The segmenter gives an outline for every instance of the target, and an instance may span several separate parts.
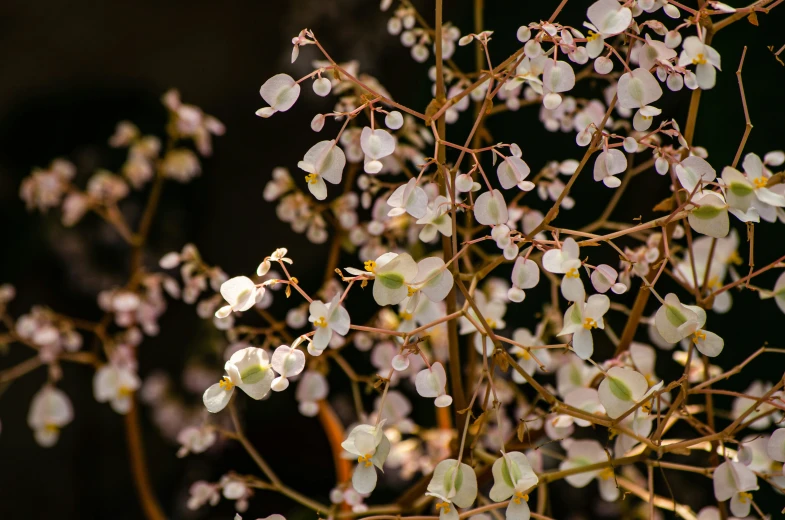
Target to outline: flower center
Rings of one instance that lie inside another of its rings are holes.
[[[513,498],[513,502],[517,504],[521,504],[521,500],[528,501],[529,498],[527,494],[525,494],[522,492],[516,492]]]
[[[493,329],[496,329],[498,324],[497,323],[493,318],[486,318],[486,321],[489,327]]]
[[[743,262],[742,258],[739,255],[737,251],[733,251],[727,260],[728,263],[732,263],[736,265],[741,265]]]
[[[316,184],[318,181],[318,174],[313,173],[305,176],[305,180],[310,184]]]
[[[314,326],[319,327],[327,327],[327,323],[324,317],[322,315],[319,319],[314,322]]]
[[[752,500],[752,494],[747,492],[742,492],[740,493],[739,494],[739,501],[742,503],[747,503],[747,502]]]
[[[48,423],[43,427],[46,431],[51,433],[55,433],[59,432],[60,429],[58,425],[53,423]]]
[[[118,390],[118,393],[117,391],[119,397],[128,397],[132,395],[134,391],[133,389],[125,386],[121,386]]]
[[[369,272],[374,273],[377,266],[376,262],[372,260],[370,260],[364,262],[364,266],[365,270]]]
[[[412,296],[420,289],[411,286],[407,286],[407,290],[408,296]]]
[[[591,30],[588,31],[587,41],[593,41],[597,39],[601,36],[600,34],[595,32]]]
[[[696,65],[700,64],[704,64],[708,63],[703,53],[699,53],[694,59],[693,57],[692,63]]]
[[[516,353],[518,357],[523,359],[525,360],[529,360],[531,359],[531,355],[528,350],[520,348],[519,349]]]
[[[587,316],[584,320],[583,327],[584,329],[589,330],[593,329],[598,327],[597,321],[592,318],[588,317]]]
[[[441,502],[436,504],[436,507],[437,511],[443,508],[445,514],[450,512],[451,506],[450,502]]]
[[[566,277],[571,278],[580,278],[580,275],[577,268],[573,267],[568,270],[565,274]]]
[[[413,316],[412,314],[405,311],[402,311],[399,315],[402,320],[406,321],[411,320]]]
[[[234,386],[234,383],[230,380],[228,376],[224,376],[219,382],[219,387],[227,391],[231,390]]]
[[[753,179],[753,182],[757,189],[758,188],[762,188],[767,186],[768,180],[767,178],[761,176]]]
[[[706,334],[703,330],[699,330],[693,333],[692,342],[696,344],[701,340],[705,340],[706,338]]]
[[[604,468],[599,474],[599,477],[604,480],[608,480],[614,477],[614,473],[612,468],[608,467]]]
[[[371,459],[373,455],[369,453],[358,457],[358,463],[365,463],[366,468],[367,467],[371,467],[372,465]]]

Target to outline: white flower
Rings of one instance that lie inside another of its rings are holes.
[[[221,285],[220,292],[228,304],[218,309],[215,313],[216,318],[225,318],[230,315],[232,311],[239,312],[245,311],[253,307],[256,302],[264,293],[264,288],[257,289],[256,284],[248,278],[243,276],[237,276],[226,281]]]
[[[177,436],[177,441],[181,446],[177,453],[177,457],[182,458],[191,453],[199,454],[204,452],[214,444],[217,438],[216,431],[211,427],[199,427],[189,426],[180,431]]]
[[[501,192],[496,189],[482,193],[475,201],[474,207],[475,217],[477,222],[483,225],[498,225],[506,223],[509,218],[507,205]]]
[[[103,366],[96,371],[93,381],[94,396],[98,402],[110,402],[111,406],[115,412],[122,414],[127,413],[133,405],[133,393],[141,386],[141,382],[135,371],[130,368],[109,363]]]
[[[706,312],[698,306],[682,305],[675,293],[669,293],[664,300],[664,304],[660,307],[655,315],[655,324],[657,331],[667,343],[675,343],[690,336],[692,341],[700,352],[709,357],[714,357],[718,355],[724,346],[724,340],[716,334],[702,329],[706,320]]]
[[[730,227],[728,213],[728,206],[723,198],[720,194],[709,191],[705,191],[697,195],[691,200],[695,207],[691,209],[688,219],[691,228],[702,234],[716,238],[723,238],[729,233]]]
[[[443,365],[439,362],[435,362],[428,368],[424,369],[417,374],[415,382],[417,392],[420,396],[430,398],[435,398],[435,405],[438,407],[448,407],[452,402],[452,397],[446,394],[445,390],[446,382],[446,374]]]
[[[761,291],[761,298],[774,298],[775,302],[783,313],[785,313],[785,272],[783,272],[776,281],[772,291],[770,292],[765,292]]]
[[[295,396],[299,404],[298,408],[301,414],[308,417],[312,417],[318,414],[319,408],[318,402],[326,398],[328,394],[329,387],[326,378],[321,373],[311,370],[303,373],[302,377],[299,381],[296,389]]]
[[[395,139],[390,133],[383,129],[377,129],[373,130],[369,127],[364,127],[361,134],[361,148],[365,155],[364,164],[364,169],[366,173],[376,174],[380,172],[383,166],[380,160],[394,152],[396,144]]]
[[[327,193],[325,181],[335,184],[341,183],[343,170],[346,162],[346,157],[341,147],[337,146],[335,140],[325,140],[316,144],[308,150],[302,161],[298,161],[298,167],[309,174],[305,176],[310,192],[319,200],[325,200]]]
[[[384,253],[374,261],[365,261],[365,269],[374,275],[373,293],[375,301],[381,306],[398,304],[415,291],[410,286],[417,276],[418,272],[418,266],[409,254]],[[346,269],[352,274],[367,274],[355,269]]]
[[[222,410],[228,403],[232,396],[235,385],[241,389],[253,399],[260,400],[269,393],[274,375],[269,363],[267,354],[262,348],[248,347],[234,353],[224,366],[226,374],[219,383],[212,385],[204,392],[203,399],[205,405],[209,412],[216,413]]]
[[[422,218],[426,215],[428,202],[428,197],[425,191],[417,185],[417,178],[412,178],[404,185],[399,186],[388,198],[387,203],[391,208],[387,215],[391,217],[402,215],[408,213],[413,217],[418,219]]]
[[[750,422],[749,428],[756,430],[764,430],[768,428],[772,422],[778,422],[782,414],[778,410],[772,415],[773,406],[765,402],[758,404],[757,399],[753,399],[745,397],[738,397],[734,399],[731,410],[731,417],[735,420],[753,407],[753,411],[746,416],[745,421]],[[771,389],[772,385],[767,382],[755,381],[742,393],[753,398],[761,397]]]
[[[602,447],[596,440],[573,440],[567,447],[566,459],[559,466],[559,470],[565,470],[587,466],[606,461],[610,458]],[[596,470],[570,475],[564,478],[570,485],[576,488],[582,488],[589,484],[594,478],[600,474],[600,470]]]
[[[767,449],[768,456],[773,460],[781,462],[785,462],[785,428],[776,429],[769,439]]]
[[[425,215],[415,223],[423,225],[423,229],[419,232],[419,239],[424,242],[433,242],[438,233],[448,237],[452,236],[452,222],[449,214],[450,204],[449,200],[445,197],[440,195],[435,198],[432,203],[428,205]]]
[[[457,520],[459,516],[455,506],[463,508],[469,507],[475,501],[477,494],[477,482],[475,473],[471,467],[454,459],[447,459],[440,462],[435,468],[430,482],[427,488],[427,494],[441,500],[435,504],[441,520]]]
[[[381,471],[390,450],[390,443],[383,431],[384,419],[376,426],[361,424],[356,426],[342,444],[343,448],[352,455],[357,456],[358,463],[353,473],[352,482],[354,489],[358,492],[364,494],[372,492],[376,485],[377,477],[374,465]]]
[[[622,294],[627,291],[627,286],[624,284],[616,281],[618,277],[618,272],[612,267],[606,264],[600,264],[592,272],[590,277],[594,288],[601,293],[605,293],[610,290],[617,294]]]
[[[756,222],[761,218],[769,222],[774,222],[777,218],[777,208],[785,207],[785,196],[767,187],[768,179],[764,173],[768,173],[759,157],[751,153],[744,156],[743,167],[747,177],[733,167],[725,167],[722,173],[722,179],[726,189],[726,199],[730,207],[729,211],[745,223],[749,221]]]
[[[648,383],[646,379],[641,373],[626,367],[611,367],[598,388],[599,398],[609,417],[615,420],[640,401],[647,396]]]
[[[675,166],[674,170],[681,184],[688,192],[692,192],[700,183],[707,183],[713,181],[716,177],[716,172],[706,160],[697,156],[689,156]]]
[[[632,21],[632,13],[629,8],[623,7],[615,0],[598,0],[589,7],[587,11],[587,16],[592,25],[603,37],[607,37],[619,34],[625,31]]]
[[[719,501],[731,500],[730,507],[732,514],[739,517],[745,517],[749,515],[752,497],[750,491],[759,489],[756,475],[746,466],[739,462],[727,460],[715,468],[713,475],[713,481],[715,498]]]
[[[558,336],[572,334],[572,348],[581,359],[588,359],[593,354],[593,339],[591,331],[596,328],[604,329],[604,314],[609,310],[610,304],[609,298],[602,294],[596,294],[589,297],[587,301],[577,301],[566,310],[564,317],[564,325]]]
[[[527,492],[536,486],[539,480],[525,454],[515,451],[507,453],[502,453],[502,457],[494,462],[492,469],[494,484],[490,491],[489,498],[495,502],[511,499],[506,511],[506,520],[528,520],[530,516],[530,510],[527,502],[528,498]]]
[[[272,368],[280,375],[271,381],[271,390],[278,392],[285,390],[289,385],[288,378],[295,376],[302,372],[305,366],[305,356],[303,352],[297,348],[298,338],[292,346],[282,345],[277,348],[273,354],[271,361]]]
[[[318,350],[324,350],[328,345],[334,332],[344,337],[348,333],[350,326],[350,317],[347,311],[340,303],[340,295],[336,295],[330,303],[325,304],[319,300],[315,300],[310,304],[309,309],[310,314],[308,321],[313,323],[316,331],[313,337],[313,346]]]
[[[508,298],[514,302],[521,302],[525,297],[524,289],[529,289],[534,287],[538,284],[540,277],[540,273],[538,265],[533,261],[522,257],[518,257],[515,262],[511,276],[512,286],[508,292]]]
[[[283,112],[289,110],[298,99],[300,92],[300,85],[293,80],[288,74],[277,74],[265,82],[260,89],[260,95],[270,106],[258,110],[256,114],[261,117],[267,118],[279,111]]]
[[[679,58],[679,66],[683,67],[690,64],[696,64],[696,73],[698,86],[702,89],[710,89],[715,85],[716,79],[716,73],[715,68],[721,71],[721,59],[719,53],[713,48],[707,45],[696,36],[690,36],[685,39],[683,43],[683,49]]]
[[[531,171],[529,166],[520,158],[520,149],[516,147],[518,155],[513,154],[512,156],[506,157],[499,164],[497,168],[497,175],[500,183],[503,189],[509,189],[517,185],[524,191],[530,191],[535,187],[533,183],[525,181]]]
[[[595,181],[602,181],[607,187],[614,188],[620,186],[621,182],[616,175],[625,171],[628,165],[626,156],[619,149],[609,149],[600,153],[597,157],[594,164],[593,175]]]
[[[542,259],[542,263],[545,270],[555,274],[564,274],[561,283],[561,291],[563,296],[569,301],[582,301],[585,297],[585,290],[582,282],[580,278],[580,268],[582,263],[579,257],[579,247],[577,243],[574,239],[570,237],[563,241],[561,249],[552,249],[544,253]]]
[[[639,51],[638,56],[639,65],[644,69],[649,70],[656,65],[667,63],[677,55],[676,51],[666,46],[664,42],[657,41],[652,39],[649,34],[645,35],[646,42]],[[672,77],[680,77],[678,74]]]
[[[73,420],[73,408],[70,400],[64,392],[50,385],[46,385],[34,395],[27,417],[28,424],[33,431],[36,442],[43,447],[52,447],[57,443],[60,433],[60,429]]]
[[[571,66],[567,63],[563,61],[559,61],[547,60],[543,68],[543,78],[542,83],[544,95],[543,100],[544,107],[549,110],[554,110],[561,104],[562,98],[559,93],[571,90],[575,84],[575,75]]]

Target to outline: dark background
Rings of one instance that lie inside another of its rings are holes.
[[[359,58],[362,70],[377,77],[397,100],[423,112],[430,98],[426,64],[415,64],[396,38],[386,33],[387,14],[379,12],[377,0],[209,1],[3,1],[0,5],[0,83],[0,282],[14,283],[19,294],[11,309],[16,317],[36,303],[91,320],[101,316],[94,302],[97,291],[124,283],[128,272],[126,247],[100,220],[90,217],[74,229],[63,229],[56,214],[28,216],[18,195],[19,184],[34,166],[46,167],[53,157],[64,156],[78,164],[81,182],[98,166],[118,170],[123,154],[108,148],[106,141],[118,120],[131,119],[146,133],[161,133],[166,116],[158,97],[171,86],[180,89],[184,102],[196,104],[226,123],[227,135],[216,139],[214,156],[204,162],[204,174],[186,187],[168,182],[149,245],[147,264],[190,241],[196,243],[207,261],[221,266],[232,275],[249,272],[276,247],[288,247],[296,261],[297,276],[310,291],[318,288],[327,246],[313,246],[275,219],[274,208],[260,196],[274,166],[292,168],[314,141],[308,124],[315,111],[327,111],[333,102],[315,98],[307,87],[294,109],[265,122],[253,114],[263,104],[257,88],[278,71],[300,78],[316,55],[312,46],[304,49],[296,65],[289,65],[290,39],[305,27],[312,29],[337,61]],[[0,394],[0,518],[141,518],[130,478],[121,417],[92,399],[91,370],[68,365],[61,385],[74,402],[76,415],[52,450],[38,448],[25,421],[30,399],[46,378],[40,369]],[[745,125],[734,72],[745,44],[749,45],[743,74],[754,128],[746,149],[760,154],[785,147],[783,135],[785,70],[766,47],[784,44],[781,7],[776,14],[759,16],[760,28],[741,21],[715,39],[725,69],[715,89],[704,93],[695,143],[707,147],[716,170],[731,162]],[[248,417],[249,435],[285,482],[323,501],[334,480],[329,448],[315,421],[296,414],[292,391],[253,409]],[[188,485],[198,478],[214,480],[231,467],[243,473],[255,470],[235,446],[183,460],[175,458],[176,446],[161,438],[144,409],[141,413],[152,481],[163,507],[172,518],[184,518]],[[162,334],[146,340],[140,351],[141,375],[162,367],[177,382],[187,359],[214,343],[218,335],[187,306],[175,301],[161,321]],[[720,365],[726,368],[746,357],[766,340],[781,341],[783,318],[771,300],[762,304],[754,294],[735,294],[734,320],[710,316],[710,327],[727,339]],[[497,141],[518,142],[534,172],[551,159],[581,158],[571,134],[549,134],[538,121],[535,107],[495,118],[489,126]],[[537,2],[487,2],[486,28],[496,30],[491,53],[497,64],[516,48],[515,30],[520,24],[550,16],[556,0]],[[650,173],[637,177],[614,219],[651,218],[651,206],[669,194],[659,175]],[[584,175],[575,188],[581,213],[562,211],[561,224],[580,227],[600,212],[610,195]],[[756,263],[763,265],[781,254],[785,236],[780,226],[763,225],[756,232]],[[268,493],[252,500],[247,517],[294,513],[291,502]],[[594,487],[573,491],[561,483],[551,487],[558,519],[561,493],[591,518]],[[780,378],[784,360],[771,356],[728,386],[742,391],[754,377]],[[471,31],[471,2],[447,0],[445,19],[455,22],[464,34]],[[662,106],[683,123],[689,92],[667,95]],[[590,2],[572,1],[558,20],[578,26]],[[219,507],[190,515],[197,518],[232,518],[232,506],[224,499]],[[6,368],[30,355],[17,345],[0,362]],[[136,196],[122,206],[129,219],[138,219],[142,198]],[[682,498],[697,507],[711,495],[707,487]],[[474,53],[460,49],[455,59],[469,71]],[[531,325],[522,314],[510,313],[509,325]],[[782,498],[760,492],[760,500],[782,504]],[[760,285],[770,287],[777,273],[767,273]],[[465,134],[468,117],[450,132]],[[429,19],[430,2],[418,2]],[[659,363],[673,367],[664,353]],[[284,438],[287,450],[274,446]]]

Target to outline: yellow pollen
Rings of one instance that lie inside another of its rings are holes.
[[[610,427],[608,431],[609,433],[609,439],[614,439],[618,433],[615,429],[611,428]]]
[[[314,326],[319,327],[327,327],[327,323],[324,317],[319,317],[319,319],[314,322]]]
[[[521,504],[521,500],[527,501],[528,503],[529,497],[528,495],[523,493],[524,492],[516,492],[513,498],[513,502],[517,504]]]
[[[752,494],[747,492],[741,492],[739,495],[739,499],[741,503],[747,503],[747,502],[752,500]]]
[[[318,174],[313,173],[305,176],[305,180],[310,184],[316,184],[318,181]]]
[[[588,31],[587,41],[593,41],[597,39],[601,36],[600,34],[595,32],[591,30]]]
[[[374,273],[377,266],[375,261],[371,260],[364,262],[364,266],[365,270],[369,272]]]
[[[641,411],[646,414],[648,414],[651,412],[651,408],[652,404],[650,400],[649,402],[645,403],[646,404],[641,405]]]
[[[614,472],[612,468],[608,467],[604,468],[599,474],[599,477],[603,479],[604,480],[608,480],[614,477]]]
[[[121,386],[118,390],[118,396],[123,397],[127,397],[132,395],[134,391],[133,389],[123,386]]]
[[[371,467],[372,465],[371,459],[372,455],[373,454],[365,454],[367,455],[359,456],[358,459],[358,463],[362,463],[364,462],[366,467]]]
[[[727,261],[728,263],[732,263],[736,265],[741,265],[743,262],[742,258],[739,255],[737,251],[733,251],[731,255],[728,257]]]
[[[411,320],[413,316],[412,314],[405,311],[404,311],[399,314],[399,315],[402,320],[406,321]]]
[[[227,391],[231,390],[234,386],[234,383],[230,380],[228,376],[224,376],[219,382],[219,387]]]
[[[441,502],[436,504],[436,507],[437,511],[443,508],[445,514],[450,512],[451,506],[450,502]]]
[[[44,428],[46,431],[51,433],[55,433],[59,432],[60,429],[58,425],[51,423],[49,423],[44,426]]]
[[[712,276],[714,277],[711,277],[707,284],[709,288],[716,289],[720,287],[721,287],[721,283],[718,277],[716,276]]]
[[[598,326],[597,322],[592,318],[588,317],[584,319],[583,327],[584,329],[589,330],[599,327]]]
[[[531,355],[529,351],[525,349],[519,348],[519,349],[516,354],[519,358],[523,358],[525,360],[529,360],[531,359]]]
[[[706,338],[706,334],[703,330],[699,330],[693,333],[692,342],[696,344],[701,340],[705,340]]]
[[[578,269],[573,267],[574,268],[569,269],[565,274],[566,277],[571,278],[580,278],[580,273],[579,275]]]
[[[694,59],[693,57],[692,63],[696,65],[700,64],[704,64],[708,63],[703,53],[699,53]]]
[[[497,323],[494,319],[490,318],[486,318],[487,323],[489,327],[493,329],[497,328]]]
[[[767,183],[768,183],[768,179],[764,177],[758,177],[753,179],[753,182],[756,187],[757,188],[761,188],[766,187]]]
[[[409,286],[407,286],[408,291],[408,296],[412,296],[420,289]]]

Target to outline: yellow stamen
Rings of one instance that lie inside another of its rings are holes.
[[[519,358],[523,358],[525,360],[529,360],[531,359],[531,355],[529,351],[525,349],[519,348],[516,354]]]
[[[118,390],[118,396],[123,397],[128,397],[132,395],[134,391],[133,389],[123,386],[121,386]]]
[[[364,262],[364,266],[365,270],[369,272],[374,273],[377,266],[375,261],[371,260]]]
[[[51,423],[47,423],[44,427],[45,430],[51,433],[55,433],[59,432],[60,429],[58,425]]]
[[[598,327],[597,321],[592,318],[588,317],[584,319],[583,327],[584,329],[589,330],[593,329]]]
[[[692,63],[696,65],[700,64],[704,64],[708,63],[703,53],[699,53],[694,59],[693,57]]]
[[[741,503],[747,503],[748,501],[752,501],[752,494],[747,492],[741,492],[739,495],[739,499]]]
[[[451,508],[451,504],[452,503],[444,501],[446,502],[441,502],[436,504],[436,509],[437,511],[443,508],[445,514],[449,513]]]
[[[579,269],[572,267],[574,268],[569,269],[565,274],[566,277],[571,278],[580,278],[580,274],[578,270]]]
[[[614,428],[609,428],[608,433],[609,431],[609,439],[614,439],[618,433]]]
[[[712,276],[714,277],[711,277],[707,284],[709,288],[714,289],[720,288],[722,285],[718,277],[716,276]]]
[[[587,41],[593,41],[597,39],[601,36],[600,34],[595,32],[591,30],[588,31]]]
[[[314,322],[314,326],[319,327],[327,327],[327,323],[324,317],[319,317],[319,319]]]
[[[706,334],[703,330],[699,330],[693,333],[692,342],[696,344],[701,340],[705,340],[706,338]]]
[[[312,173],[305,176],[305,180],[310,184],[316,184],[318,181],[318,174]]]
[[[234,386],[234,383],[230,380],[228,376],[224,376],[219,382],[219,386],[223,389],[227,391],[231,390]]]
[[[733,251],[731,255],[728,257],[727,261],[728,263],[732,263],[736,265],[740,265],[744,262],[740,256],[737,251]]]
[[[756,187],[757,188],[761,188],[766,187],[767,183],[768,183],[768,179],[764,177],[758,177],[753,179],[753,182]]]
[[[420,288],[415,288],[411,286],[407,286],[408,297],[409,296],[413,296],[419,289]]]
[[[496,329],[498,324],[497,323],[494,319],[490,318],[486,318],[487,323],[490,328],[495,329]]]
[[[406,321],[411,320],[413,316],[412,314],[405,311],[404,311],[399,314],[399,315],[402,320]]]
[[[614,477],[614,472],[612,468],[608,467],[604,468],[599,474],[599,477],[604,480],[608,480]]]
[[[516,492],[512,500],[513,500],[514,503],[519,504],[520,504],[522,499],[528,503],[529,497],[528,495],[523,493],[524,492]]]
[[[373,454],[368,454],[357,457],[358,463],[362,463],[364,462],[366,467],[371,467],[372,465],[371,459],[372,455]]]

